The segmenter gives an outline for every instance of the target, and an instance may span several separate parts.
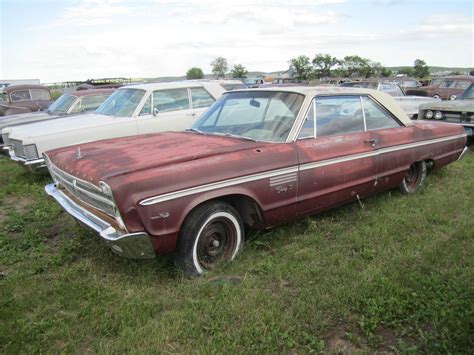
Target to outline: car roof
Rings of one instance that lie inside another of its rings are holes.
[[[225,95],[234,92],[248,92],[257,91],[255,92],[268,91],[283,92],[296,93],[311,97],[325,95],[342,95],[346,94],[351,95],[369,95],[384,106],[396,116],[404,125],[408,126],[413,124],[406,114],[401,108],[398,102],[390,95],[380,91],[362,88],[344,87],[313,86],[291,86],[283,87],[270,87],[250,89],[231,90],[223,94]]]
[[[110,94],[116,90],[112,88],[106,88],[108,89],[103,88],[105,89],[95,89],[79,90],[66,93],[77,97],[89,96],[101,94]]]
[[[117,90],[130,89],[128,88],[147,90],[173,89],[176,88],[199,87],[207,85],[212,85],[212,83],[204,81],[203,82],[197,81],[174,81],[172,82],[163,82],[155,83],[139,84],[124,86],[117,89]]]
[[[45,86],[41,85],[37,85],[26,84],[22,85],[10,85],[3,89],[3,92],[8,93],[20,90],[37,89],[49,90],[49,88]]]

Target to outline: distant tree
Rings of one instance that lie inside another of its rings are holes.
[[[405,67],[398,70],[398,74],[404,74],[408,76],[415,76],[415,73],[413,68],[409,67]]]
[[[314,71],[309,57],[304,55],[300,55],[300,56],[290,59],[289,63],[291,68],[296,72],[296,78],[299,80],[309,80],[313,78],[314,76]]]
[[[380,76],[383,77],[390,77],[392,75],[392,71],[389,69],[383,66],[382,65],[380,72]]]
[[[204,76],[203,72],[200,68],[196,67],[193,67],[186,72],[186,77],[188,80],[195,79],[202,79]]]
[[[241,79],[245,79],[248,72],[244,66],[240,64],[236,64],[235,66],[234,64],[232,71],[231,69],[231,74],[233,78]]]
[[[469,73],[470,76],[474,76],[474,70],[471,70]]]
[[[344,70],[345,75],[348,77],[358,76],[361,77],[369,77],[373,71],[371,68],[369,60],[356,55],[346,56],[341,63]]]
[[[416,59],[414,63],[413,72],[415,76],[419,78],[423,78],[429,76],[429,68],[426,63],[426,62],[420,59]]]
[[[228,63],[226,59],[222,57],[217,57],[211,62],[212,72],[217,78],[223,78],[228,69]]]
[[[331,69],[337,65],[341,63],[340,62],[336,57],[332,57],[331,55],[327,54],[316,54],[315,58],[311,61],[314,67],[316,76],[319,78],[326,77],[330,77],[331,75]]]

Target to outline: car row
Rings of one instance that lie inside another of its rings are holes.
[[[198,276],[222,262],[233,260],[244,245],[246,230],[268,228],[363,198],[378,192],[397,187],[406,195],[418,192],[426,180],[427,166],[438,169],[462,157],[466,152],[466,132],[458,125],[410,119],[393,97],[380,91],[356,87],[275,87],[226,91],[217,83],[190,81],[128,86],[117,89],[94,113],[8,128],[11,158],[29,166],[45,165],[53,180],[44,190],[80,223],[95,231],[113,252],[127,258],[143,259],[174,252],[176,263],[188,277]]]

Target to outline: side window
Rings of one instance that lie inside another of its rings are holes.
[[[192,107],[195,108],[200,108],[207,107],[213,104],[215,101],[205,89],[203,88],[195,87],[197,88],[191,88],[192,103]]]
[[[304,120],[303,125],[298,136],[298,139],[313,138],[315,135],[314,129],[315,117],[315,100],[313,100],[310,105],[310,107],[306,115]]]
[[[187,88],[180,89],[173,89],[154,91],[153,94],[153,109],[157,108],[161,112],[175,111],[180,110],[188,109],[190,108]]]
[[[45,90],[33,89],[31,90],[30,91],[32,100],[51,100],[51,96],[49,91]]]
[[[360,96],[335,96],[331,97],[318,97],[316,100],[316,137],[347,134],[348,133],[364,131],[364,122],[361,104]]]
[[[18,101],[26,100],[30,100],[30,92],[27,90],[23,91],[17,91],[10,94],[11,99],[13,102]]]
[[[149,96],[146,101],[142,109],[139,114],[139,116],[151,115],[151,96],[153,95],[149,95]]]
[[[469,82],[465,81],[456,81],[454,87],[458,89],[465,89],[469,86]]]
[[[90,96],[85,96],[81,98],[81,110],[85,112],[88,112],[93,111],[101,105],[109,95],[92,95]]]
[[[453,82],[449,80],[444,80],[446,81],[442,81],[439,86],[439,88],[446,88],[450,87]]]
[[[364,110],[367,128],[369,130],[373,130],[389,128],[395,128],[401,125],[387,112],[371,99],[367,97],[362,97],[362,102]]]
[[[403,96],[401,95],[403,94],[399,93],[398,86],[387,84],[381,84],[381,91],[386,93],[392,96]]]

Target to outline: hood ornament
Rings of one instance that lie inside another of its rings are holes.
[[[81,151],[80,147],[77,148],[77,152],[76,159],[78,160],[84,157],[81,155]]]

